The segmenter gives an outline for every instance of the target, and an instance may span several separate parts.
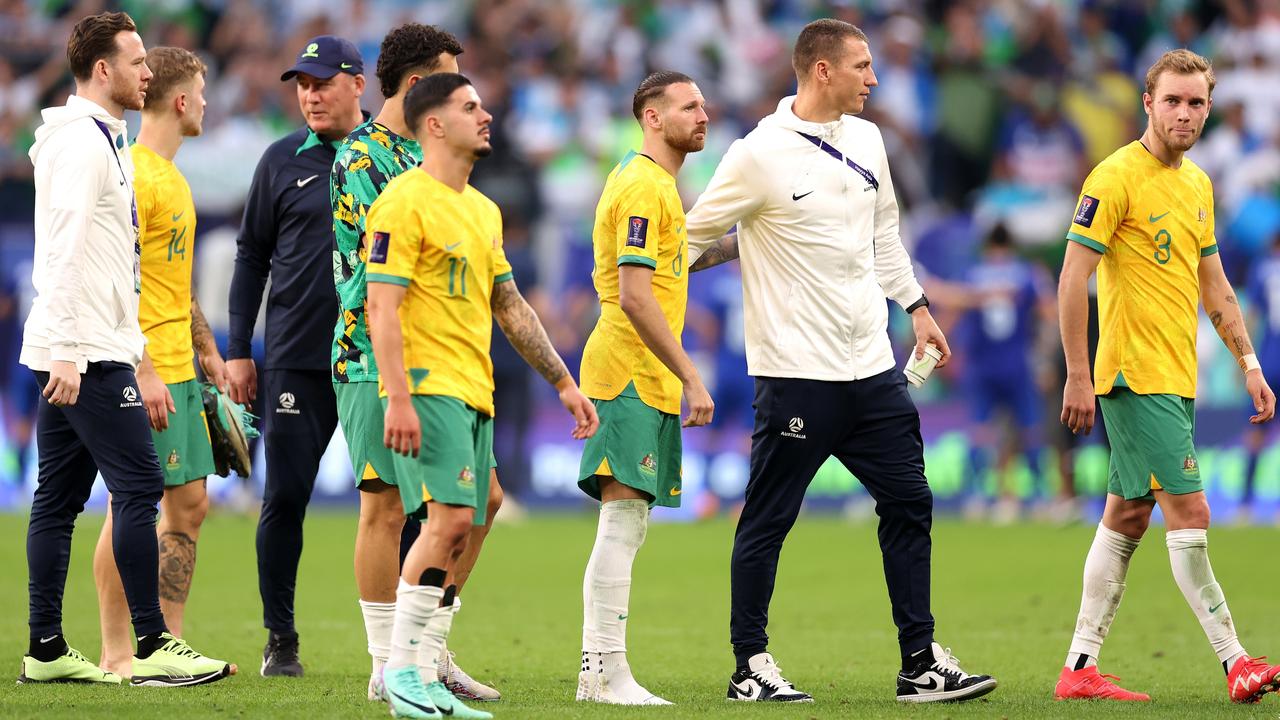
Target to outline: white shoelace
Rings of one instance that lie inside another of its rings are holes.
[[[963,671],[959,665],[958,660],[952,653],[951,648],[943,648],[943,656],[940,660],[936,658],[933,667],[934,669],[947,674],[955,675],[958,679],[962,680],[968,677],[968,674]]]
[[[793,685],[782,676],[780,667],[774,663],[770,663],[760,671],[756,673],[764,682],[776,690],[784,689],[789,690],[794,690]]]

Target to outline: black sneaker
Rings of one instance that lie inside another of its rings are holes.
[[[809,694],[799,691],[781,675],[781,671],[769,653],[760,653],[751,657],[747,668],[736,671],[730,679],[727,694],[728,699],[740,701],[795,702],[812,702],[813,698]]]
[[[936,641],[930,648],[920,654],[921,659],[912,670],[905,670],[897,676],[897,701],[915,703],[966,700],[983,696],[996,688],[998,682],[989,675],[971,675],[964,672],[948,648],[944,650]]]
[[[260,672],[263,677],[285,676],[290,677],[301,677],[304,673],[304,669],[298,658],[299,641],[297,635],[284,635],[270,632],[267,644],[264,649],[262,666]]]

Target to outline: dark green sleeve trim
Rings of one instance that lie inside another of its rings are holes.
[[[1219,249],[1218,245],[1219,244],[1215,243],[1211,245],[1200,249],[1200,257],[1206,257],[1218,253]]]
[[[508,281],[513,280],[513,272],[509,271],[495,277],[494,282],[495,285],[504,282]]]
[[[648,267],[656,270],[657,265],[656,260],[642,256],[634,255],[623,255],[618,257],[617,264],[620,266],[625,264],[640,265]]]
[[[1069,241],[1073,241],[1105,255],[1107,248],[1102,244],[1094,240],[1074,232],[1069,232],[1066,237]]]
[[[387,274],[375,273],[368,273],[366,277],[367,282],[372,283],[380,283],[391,284],[406,287],[410,285],[410,279]]]

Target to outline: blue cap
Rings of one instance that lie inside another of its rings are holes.
[[[363,73],[363,63],[360,53],[354,44],[344,39],[329,35],[322,35],[311,39],[299,54],[296,63],[281,76],[282,81],[289,80],[301,72],[322,79],[328,79],[340,72],[356,75]]]

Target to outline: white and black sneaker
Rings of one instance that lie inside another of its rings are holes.
[[[759,653],[749,659],[748,667],[737,671],[732,675],[728,687],[727,696],[729,700],[779,702],[812,702],[813,698],[808,694],[798,690],[782,676],[781,671],[769,653]]]
[[[931,647],[918,653],[920,660],[913,669],[901,672],[897,679],[897,701],[911,703],[961,701],[983,696],[996,688],[997,680],[987,675],[971,675],[963,671],[949,649],[944,649],[935,641]]]

